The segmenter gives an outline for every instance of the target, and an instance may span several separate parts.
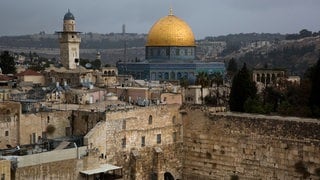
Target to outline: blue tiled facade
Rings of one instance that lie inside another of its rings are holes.
[[[117,67],[120,74],[126,74],[132,75],[135,79],[154,80],[179,80],[185,76],[190,82],[194,82],[196,77],[199,72],[206,72],[209,74],[216,73],[214,72],[221,73],[223,76],[225,72],[225,64],[220,62],[203,62],[189,61],[183,62],[171,61],[167,61],[157,62],[152,61],[138,62],[118,62]]]

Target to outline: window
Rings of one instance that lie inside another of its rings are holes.
[[[176,55],[179,56],[180,54],[180,49],[176,49]]]
[[[122,148],[125,148],[126,146],[126,138],[122,138]]]
[[[157,144],[161,144],[161,134],[157,134]]]
[[[47,133],[46,132],[42,132],[42,138],[46,139],[47,137]],[[70,127],[69,126],[69,128],[70,128]]]
[[[149,116],[148,124],[152,124],[152,115]]]
[[[122,129],[125,130],[126,128],[126,120],[123,120]]]
[[[177,132],[173,132],[172,138],[173,136],[173,142],[176,142],[177,140]]]
[[[47,116],[47,123],[50,123],[50,116]]]
[[[32,133],[31,135],[30,133],[30,144],[32,144],[36,143],[36,133]]]
[[[142,136],[141,139],[141,147],[144,147],[145,145],[145,136]]]
[[[166,56],[169,56],[170,54],[170,48],[166,48]]]
[[[5,180],[5,174],[1,174],[1,180]]]
[[[9,131],[5,131],[5,136],[9,136]]]
[[[176,116],[173,116],[172,119],[172,123],[175,124],[176,122]]]

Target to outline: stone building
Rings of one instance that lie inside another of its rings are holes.
[[[259,93],[260,92],[266,87],[269,86],[279,86],[287,77],[286,72],[285,70],[271,69],[255,69],[254,71],[253,69],[252,76],[253,80],[256,84]]]
[[[124,179],[151,179],[157,177],[161,179],[168,176],[172,176],[176,179],[181,179],[182,164],[181,157],[183,130],[181,115],[178,110],[181,105],[162,105],[158,106],[153,106],[142,108],[106,113],[106,121],[99,122],[85,137],[85,141],[90,151],[94,150],[98,151],[97,155],[103,159],[103,162],[123,167]]]
[[[66,137],[66,136],[71,135],[71,122],[70,120],[72,112],[71,110],[69,111],[53,111],[33,113],[26,113],[20,115],[19,124],[19,145],[32,144],[36,144],[43,139],[50,139]],[[48,129],[51,125],[51,130]]]
[[[9,102],[0,102],[0,124],[1,128],[0,135],[0,148],[5,149],[9,147],[16,147],[17,145],[34,144],[38,143],[39,140],[43,138],[59,138],[67,136],[71,134],[70,130],[71,124],[70,119],[72,111],[52,111],[32,113],[22,113],[22,107],[21,103],[17,102],[7,101]],[[54,127],[54,132],[49,133],[47,129],[49,125]]]
[[[45,84],[45,79],[43,74],[37,72],[30,69],[28,69],[24,71],[16,74],[15,76],[17,77],[18,81],[17,83],[23,86],[23,84],[30,84],[31,86],[35,85],[42,86]]]
[[[116,67],[104,67],[100,70],[102,71],[97,71],[95,72],[96,80],[96,86],[101,87],[106,87],[113,86],[118,84],[118,78],[117,80],[118,72],[118,71]]]
[[[12,102],[1,102],[0,105],[0,149],[5,149],[9,147],[14,147],[18,145],[19,143],[19,122],[21,111],[21,107],[20,103]]]
[[[72,89],[69,90],[71,91],[66,92],[65,96],[66,101],[65,101],[66,103],[75,104],[95,104],[93,103],[104,101],[107,93],[106,93],[107,91],[105,89],[95,88],[91,86],[90,88]]]
[[[44,72],[45,80],[47,86],[58,83],[63,86],[67,85],[71,87],[79,87],[83,85],[84,84],[95,84],[96,80],[95,76],[93,74],[95,73],[91,70],[89,70],[79,65],[77,69],[75,69],[69,70],[64,67],[57,68],[57,67],[50,66],[49,68],[46,68]]]

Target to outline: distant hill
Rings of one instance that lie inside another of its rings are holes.
[[[114,33],[106,34],[86,33],[80,35],[82,40],[81,45],[80,43],[80,48],[85,49],[117,49],[127,47],[127,48],[134,47],[144,47],[146,39],[146,34],[125,33],[127,34]],[[39,34],[18,36],[4,36],[0,37],[0,47],[10,47],[19,48],[23,47],[34,48],[59,48],[58,35],[56,34],[44,34]]]
[[[215,59],[227,61],[233,58],[237,59],[240,67],[245,61],[250,68],[261,68],[265,67],[272,68],[284,68],[288,70],[289,74],[293,74],[302,75],[306,69],[315,63],[319,57],[320,45],[319,32],[316,33],[305,30],[301,30],[298,34],[287,34],[255,33],[248,33],[232,34],[214,37],[207,37],[203,39],[197,40],[198,44],[197,51],[198,55],[208,55],[207,51],[212,51],[212,47],[206,48],[205,46],[213,44],[200,42],[218,42],[216,41],[226,42],[226,46],[222,48],[221,52]],[[103,63],[114,64],[119,60],[134,61],[144,59],[145,55],[144,48],[146,42],[147,34],[128,33],[124,34],[119,33],[99,34],[90,32],[81,34],[82,40],[80,46],[80,57],[87,59],[94,59],[98,50],[101,54]],[[16,52],[26,52],[24,53],[35,52],[42,56],[59,58],[59,43],[57,34],[52,34],[38,33],[40,34],[17,36],[4,36],[0,37],[0,51],[5,50]],[[265,41],[269,45],[262,47],[254,45]]]
[[[272,42],[284,40],[287,36],[279,33],[274,34],[270,33],[241,33],[239,34],[232,34],[214,37],[209,36],[205,38],[205,40],[210,41],[223,41],[227,43],[226,49],[224,51],[221,55],[224,56],[229,54],[240,49],[241,47],[246,46],[251,43],[259,41],[267,41]]]
[[[295,40],[284,40],[271,46],[267,48],[258,48],[252,51],[248,51],[244,53],[239,53],[239,52],[231,54],[224,58],[229,59],[233,57],[237,57],[238,61],[238,65],[242,65],[242,63],[246,63],[249,67],[254,68],[281,68],[286,69],[289,75],[298,75],[302,77],[308,68],[316,63],[319,57],[320,47],[320,36],[315,37],[311,37],[303,38]]]

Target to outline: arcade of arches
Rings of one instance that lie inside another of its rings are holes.
[[[284,70],[272,70],[264,69],[262,70],[253,70],[253,81],[257,83],[258,82],[263,83],[261,84],[267,85],[271,83],[274,83],[280,79],[278,78],[283,78],[287,75],[286,74]]]

